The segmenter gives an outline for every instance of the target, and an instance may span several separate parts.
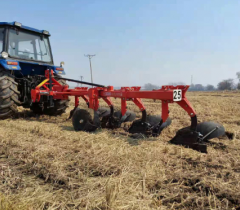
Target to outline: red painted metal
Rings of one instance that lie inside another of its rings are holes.
[[[7,61],[7,65],[18,65],[18,62],[13,62]]]
[[[146,90],[140,91],[141,87],[123,87],[119,90],[114,90],[113,86],[88,88],[86,87],[77,87],[73,89],[69,89],[67,85],[62,85],[56,80],[52,76],[52,82],[53,86],[51,92],[47,86],[49,81],[49,70],[46,70],[45,75],[46,79],[35,88],[31,92],[32,102],[39,102],[42,95],[52,95],[54,99],[66,99],[70,96],[75,96],[75,106],[77,107],[79,104],[79,97],[83,98],[90,108],[96,110],[99,108],[99,99],[101,98],[109,105],[107,106],[112,106],[113,104],[110,97],[121,98],[121,110],[122,116],[126,113],[127,109],[127,101],[132,101],[139,107],[140,111],[146,110],[141,100],[142,99],[147,99],[162,100],[162,117],[164,123],[167,119],[169,114],[169,110],[168,104],[175,102],[181,106],[189,115],[190,117],[194,117],[196,114],[193,108],[189,102],[186,97],[186,93],[189,87],[181,85],[177,86],[163,86],[160,90],[144,91]],[[173,91],[177,89],[182,90],[182,101],[173,101]],[[51,69],[51,73],[53,76],[53,72]]]

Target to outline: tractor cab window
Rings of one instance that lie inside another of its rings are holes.
[[[3,48],[4,32],[4,28],[0,28],[0,52],[2,52]]]
[[[8,52],[10,56],[17,57],[21,59],[32,60],[34,60],[46,62],[51,62],[51,58],[49,44],[48,40],[44,35],[40,34],[35,34],[21,31],[17,31],[13,29],[10,29],[9,34],[9,41]]]

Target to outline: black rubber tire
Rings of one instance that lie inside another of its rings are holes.
[[[7,71],[1,68],[0,69],[0,119],[5,119],[10,117],[17,113],[17,105],[21,105],[21,103],[19,100],[20,93],[18,90],[18,83],[14,80],[14,76],[12,75],[11,75],[10,71]]]
[[[39,103],[33,103],[30,108],[35,114],[43,115],[56,116],[63,114],[66,110],[69,104],[70,99],[66,100],[62,100],[58,99],[56,100],[54,100],[54,107],[49,108],[48,106],[47,108],[47,104],[43,107],[41,107]],[[59,79],[58,82],[63,85],[67,85],[66,81],[62,79]]]

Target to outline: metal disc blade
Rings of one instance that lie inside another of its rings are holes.
[[[189,128],[191,127],[187,127],[179,130],[178,131],[173,139],[172,138],[169,142],[173,144],[180,145],[181,145],[187,148],[191,148],[195,150],[199,151],[203,153],[207,153],[207,145],[203,143],[200,143],[198,142],[199,134],[197,131],[193,131]]]
[[[160,115],[150,115],[148,116],[147,117],[147,122],[152,126],[156,126],[162,119]],[[168,118],[161,126],[160,128],[161,130],[167,127],[171,124],[172,121],[171,118]]]
[[[92,118],[90,114],[87,110],[77,108],[74,112],[74,113],[72,117],[72,123],[75,130],[76,131],[93,131],[97,129],[97,126],[94,125],[93,122]]]
[[[105,117],[109,115],[110,115],[110,109],[109,108],[101,107],[103,108],[99,108],[98,111],[97,109],[99,117]]]
[[[151,136],[152,134],[152,130],[148,123],[142,123],[142,120],[140,119],[136,120],[132,123],[132,124],[128,130],[129,133],[133,134],[138,133],[143,134],[147,136]]]
[[[161,131],[165,128],[169,126],[171,124],[171,120],[169,117],[160,127],[160,129],[155,130],[157,125],[159,124],[162,118],[158,115],[148,116],[147,117],[146,123],[142,123],[142,120],[140,119],[134,121],[129,129],[129,133],[141,133],[147,136],[152,136],[150,135],[156,136],[160,135]]]
[[[125,114],[126,115],[126,119],[122,122],[131,122],[135,120],[136,116],[136,115],[133,111],[127,110]],[[114,113],[114,117],[116,117],[120,119],[121,119],[122,115],[121,116],[121,111],[117,111],[115,112]]]
[[[153,126],[157,125],[159,122],[160,124],[160,122],[162,119],[160,115],[151,115],[147,116],[147,122]]]
[[[169,118],[161,125],[160,129],[163,129],[169,126],[170,124],[171,126],[172,121],[172,120],[173,119]]]
[[[203,140],[208,140],[213,138],[217,138],[223,136],[225,133],[225,128],[221,124],[214,122],[202,122],[197,125],[197,132],[199,132],[204,136],[213,130],[217,127],[219,128],[217,129]]]
[[[114,113],[114,117],[116,117],[120,119],[121,117],[121,111],[117,111],[115,112]]]

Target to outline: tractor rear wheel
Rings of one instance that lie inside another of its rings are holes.
[[[40,115],[44,115],[57,116],[62,114],[65,113],[65,112],[67,108],[69,103],[69,99],[67,100],[63,100],[57,99],[53,101],[54,103],[54,107],[48,107],[48,104],[46,104],[42,107],[41,108],[41,104],[37,103],[33,103],[30,108],[33,112]],[[62,79],[59,79],[58,82],[62,85],[67,85],[66,81]]]
[[[10,117],[16,113],[17,113],[17,105],[20,105],[21,103],[19,100],[20,93],[18,90],[18,83],[14,80],[14,76],[9,73],[11,72],[0,68],[0,119],[5,119],[9,117]]]

